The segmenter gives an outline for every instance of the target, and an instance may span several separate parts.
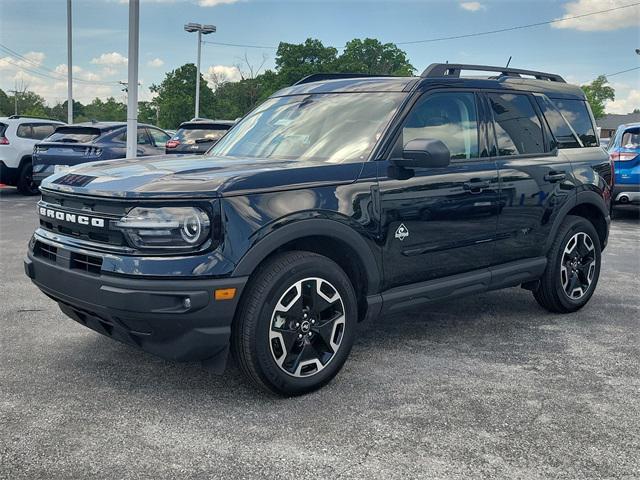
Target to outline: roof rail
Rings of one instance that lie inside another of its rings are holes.
[[[421,74],[421,78],[433,78],[449,76],[456,77],[460,77],[460,71],[465,70],[499,72],[501,76],[514,77],[519,77],[522,75],[529,75],[534,77],[539,80],[545,80],[566,83],[560,75],[535,71],[520,69],[482,65],[460,64],[449,64],[435,63],[428,66]]]
[[[55,121],[57,122],[64,123],[64,122],[57,119],[56,118],[35,116],[25,115],[11,115],[6,118],[9,119],[23,119],[44,120]]]
[[[302,78],[292,85],[299,85],[318,81],[339,79],[360,78],[383,77],[394,77],[394,75],[368,74],[364,73],[315,73]]]

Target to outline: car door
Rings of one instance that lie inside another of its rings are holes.
[[[386,288],[438,278],[487,267],[491,264],[499,211],[499,196],[496,160],[488,158],[484,117],[476,93],[469,91],[438,91],[423,94],[416,102],[402,123],[389,158],[378,162],[379,195],[383,250],[383,264]],[[403,146],[409,141],[417,138],[441,140],[449,149],[451,154],[450,166],[442,168],[398,168],[392,161],[402,155]]]
[[[575,194],[575,182],[570,162],[556,146],[538,104],[531,94],[517,92],[488,92],[483,94],[489,112],[493,119],[490,131],[491,148],[497,162],[500,181],[500,193],[503,206],[498,225],[498,237],[495,254],[498,264],[544,255],[544,247],[548,239],[553,221],[560,208]]]
[[[137,147],[139,156],[146,156],[157,155],[156,150],[152,142],[151,137],[146,127],[137,127]]]

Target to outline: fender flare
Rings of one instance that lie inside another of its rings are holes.
[[[565,203],[561,208],[554,221],[548,237],[545,243],[545,254],[547,253],[553,242],[561,225],[570,211],[577,206],[584,204],[594,206],[603,216],[608,223],[610,215],[605,202],[600,195],[592,191],[581,191],[576,194],[574,199]]]
[[[381,283],[381,275],[372,249],[358,232],[352,228],[338,221],[325,219],[308,219],[296,221],[281,227],[268,234],[249,249],[237,264],[232,276],[250,276],[257,266],[269,255],[286,243],[309,236],[324,236],[349,245],[356,255],[363,266],[370,292],[377,292]]]

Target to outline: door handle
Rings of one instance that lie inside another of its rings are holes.
[[[486,180],[475,179],[471,179],[470,181],[463,183],[463,188],[471,193],[475,194],[480,193],[485,189],[490,188],[490,181]]]
[[[561,181],[565,179],[566,177],[566,173],[562,171],[551,171],[544,176],[544,180],[553,183]]]

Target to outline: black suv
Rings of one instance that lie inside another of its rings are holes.
[[[358,321],[391,315],[436,300],[513,286],[528,288],[543,307],[553,312],[573,312],[584,306],[595,291],[609,228],[613,164],[598,142],[591,113],[581,90],[553,74],[488,66],[433,64],[419,77],[370,77],[326,74],[308,77],[272,96],[240,121],[204,156],[117,160],[86,165],[46,179],[38,209],[41,224],[33,236],[25,263],[26,274],[73,319],[100,333],[172,360],[199,360],[221,372],[230,349],[252,382],[270,391],[290,395],[306,393],[329,382],[342,367],[353,344]],[[461,76],[466,69],[496,73],[484,78]]]

